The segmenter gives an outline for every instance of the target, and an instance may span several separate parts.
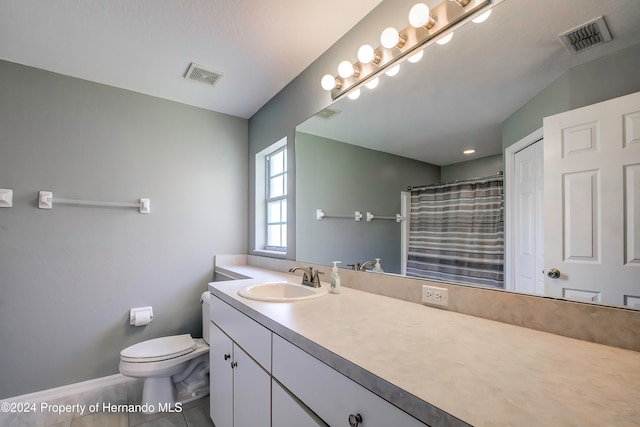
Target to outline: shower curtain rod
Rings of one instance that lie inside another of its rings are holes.
[[[431,187],[444,186],[458,183],[483,180],[500,177],[504,176],[503,175],[503,171],[499,171],[495,174],[482,177],[475,177],[461,180],[457,180],[450,182],[438,183],[425,185],[415,186],[408,186],[407,191],[426,189]]]

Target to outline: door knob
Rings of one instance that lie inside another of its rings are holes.
[[[356,427],[362,423],[362,416],[359,414],[350,414],[348,419],[349,421],[349,425],[352,427]]]
[[[552,279],[556,279],[560,277],[560,273],[561,274],[559,270],[555,268],[553,268],[547,272],[547,276]]]

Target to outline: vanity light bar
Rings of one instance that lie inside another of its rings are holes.
[[[439,35],[478,11],[486,7],[497,0],[462,0],[458,1],[444,0],[430,10],[430,15],[433,21],[429,21],[430,25],[415,28],[410,25],[398,33],[402,42],[391,48],[380,46],[375,50],[376,56],[376,61],[365,63],[357,62],[353,64],[353,69],[358,71],[349,77],[336,76],[334,85],[325,86],[328,75],[323,78],[323,87],[328,88],[332,86],[331,93],[332,100],[336,99],[373,79],[382,72],[393,66],[405,57],[410,56],[419,49],[427,45]]]

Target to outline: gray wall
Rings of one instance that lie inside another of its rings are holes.
[[[573,68],[568,71],[542,91],[503,122],[503,150],[538,129],[542,127],[544,117],[596,103],[635,92],[640,91],[640,45],[622,50]]]
[[[327,218],[321,221],[316,220],[316,209],[321,208],[328,215],[352,214],[360,210],[364,216],[367,211],[379,216],[393,216],[401,212],[400,193],[407,190],[407,186],[437,182],[440,174],[440,167],[422,162],[299,132],[296,137],[296,172],[297,196],[296,200],[297,228],[296,241],[298,260],[328,265],[335,260],[342,260],[341,266],[347,269],[347,264],[354,264],[380,257],[383,269],[387,272],[400,273],[401,224],[391,220],[374,220],[368,223],[365,216],[359,223],[352,219]]]
[[[201,334],[200,294],[212,277],[212,257],[220,253],[242,253],[246,251],[248,121],[0,60],[0,188],[14,189],[14,207],[0,210],[0,399],[117,373],[120,350],[128,345],[159,336],[180,333]],[[54,197],[114,201],[134,201],[143,196],[151,199],[152,213],[141,215],[136,209],[86,207],[55,205],[51,211],[36,208],[38,190],[53,190]],[[153,305],[155,318],[149,326],[136,328],[128,326],[128,312],[131,307]]]

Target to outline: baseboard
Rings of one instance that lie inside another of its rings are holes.
[[[0,400],[0,402],[40,402],[45,401],[47,402],[66,397],[98,390],[111,386],[128,383],[137,380],[134,378],[126,377],[120,374],[114,374],[114,375],[98,378],[76,383],[36,392],[8,398]]]

